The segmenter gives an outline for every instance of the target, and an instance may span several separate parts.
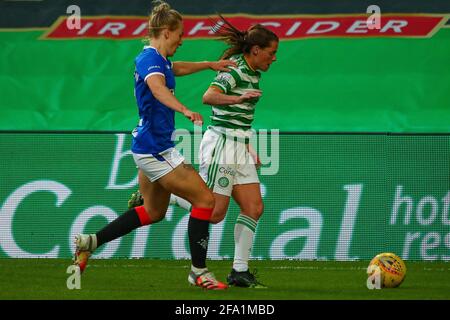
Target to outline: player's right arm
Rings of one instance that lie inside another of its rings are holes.
[[[202,101],[204,104],[216,106],[221,105],[226,105],[239,104],[251,99],[261,97],[261,90],[254,90],[248,91],[243,94],[239,96],[234,96],[225,94],[221,88],[214,86],[210,86],[204,94]]]
[[[191,121],[198,124],[203,123],[203,117],[198,113],[192,112],[175,97],[167,86],[164,72],[165,68],[165,64],[160,56],[155,54],[151,54],[135,59],[136,71],[140,77],[144,80],[153,95],[156,99],[167,107],[181,113]]]
[[[199,122],[203,124],[203,119],[201,114],[191,111],[178,100],[167,87],[166,85],[164,76],[159,74],[155,74],[147,78],[146,82],[154,97],[163,104],[168,107],[176,111],[181,113],[185,116],[191,121],[195,123]]]
[[[237,87],[240,81],[239,75],[236,70],[230,70],[230,72],[219,72],[206,91],[203,96],[202,103],[214,106],[227,105],[240,104],[248,100],[260,97],[262,92],[259,90],[248,90],[243,94],[239,96],[229,94],[233,89]]]

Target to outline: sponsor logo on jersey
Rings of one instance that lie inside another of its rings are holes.
[[[153,65],[148,67],[148,71],[150,71],[152,69],[160,69],[162,68],[158,65]]]

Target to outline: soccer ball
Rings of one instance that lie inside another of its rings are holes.
[[[397,287],[404,281],[406,273],[406,265],[400,257],[393,253],[380,253],[373,258],[369,264],[367,271],[369,277],[368,282],[372,282],[376,287],[377,285],[381,288],[393,288]]]

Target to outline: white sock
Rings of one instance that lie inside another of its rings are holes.
[[[235,247],[235,252],[233,264],[233,269],[239,272],[243,272],[248,270],[248,261],[251,253],[253,242],[254,234],[256,229],[257,223],[254,219],[246,215],[240,214],[237,219],[235,225],[234,231]]]
[[[199,275],[208,270],[207,268],[197,268],[192,265],[191,266],[191,271],[192,271],[197,275]]]
[[[184,209],[187,211],[191,211],[191,203],[184,199],[173,194],[171,194],[170,199],[170,204],[179,206],[179,207]]]
[[[87,249],[92,252],[97,248],[97,238],[96,234],[90,234],[92,241],[89,249],[88,247]]]

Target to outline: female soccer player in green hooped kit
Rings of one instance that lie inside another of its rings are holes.
[[[221,59],[229,59],[238,65],[227,72],[219,72],[203,96],[203,103],[212,106],[211,125],[205,133],[200,146],[200,174],[214,194],[215,204],[211,222],[217,223],[223,220],[229,207],[231,195],[240,208],[240,214],[236,221],[234,231],[235,249],[233,267],[227,278],[228,284],[245,287],[263,287],[249,270],[248,262],[258,221],[263,213],[263,205],[256,165],[258,164],[251,152],[249,141],[252,133],[251,124],[254,118],[255,107],[261,95],[259,88],[259,83],[261,75],[259,71],[267,71],[276,58],[279,39],[273,32],[260,25],[254,25],[246,31],[239,31],[221,16],[223,25],[217,32],[220,38],[230,46],[223,54]]]
[[[200,147],[200,174],[214,194],[215,204],[210,221],[215,224],[223,220],[229,207],[230,197],[234,199],[240,208],[241,212],[236,221],[234,232],[235,248],[233,267],[227,278],[228,284],[243,287],[262,288],[264,287],[249,270],[248,262],[252,247],[257,223],[263,212],[263,206],[258,175],[256,170],[259,162],[249,143],[252,134],[251,125],[254,117],[255,107],[262,93],[259,89],[260,71],[267,71],[276,58],[279,40],[273,32],[258,24],[251,27],[245,31],[240,31],[221,16],[221,23],[216,24],[219,28],[215,30],[221,40],[225,41],[229,46],[220,58],[236,62],[237,67],[229,67],[230,71],[220,71],[216,76],[203,96],[203,103],[212,106],[212,124],[204,134]],[[189,210],[190,203],[179,197],[172,195],[171,202]],[[135,200],[139,200],[139,194],[135,192],[128,204],[132,206]]]
[[[133,132],[132,151],[134,160],[139,169],[140,191],[145,201],[143,205],[132,208],[94,234],[78,234],[75,238],[75,264],[79,266],[81,271],[85,269],[89,257],[99,246],[125,235],[139,227],[160,221],[164,218],[169,204],[170,195],[174,194],[188,200],[192,205],[188,225],[188,234],[192,260],[191,271],[188,276],[189,283],[207,289],[226,289],[227,285],[217,280],[213,274],[206,268],[207,245],[209,233],[208,229],[214,206],[214,196],[198,173],[191,166],[184,164],[184,158],[174,147],[172,136],[175,130],[174,119],[175,111],[179,112],[195,123],[203,120],[201,115],[188,109],[175,96],[175,76],[184,75],[207,69],[218,71],[229,71],[228,66],[236,66],[234,62],[227,60],[212,62],[170,62],[169,57],[173,56],[182,42],[183,29],[182,16],[163,1],[155,1],[149,20],[149,31],[150,43],[135,59],[135,95],[140,118],[139,123]]]

